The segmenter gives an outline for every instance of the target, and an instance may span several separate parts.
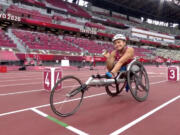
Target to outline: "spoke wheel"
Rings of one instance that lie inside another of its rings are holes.
[[[147,73],[143,65],[140,63],[136,61],[130,66],[130,68],[127,75],[128,85],[129,85],[132,96],[138,101],[141,102],[146,100],[148,96],[149,92],[149,81]]]
[[[122,83],[116,84],[113,84],[105,86],[106,93],[110,96],[115,97],[113,96],[117,96],[120,92],[121,93],[125,86],[126,82]]]
[[[52,90],[50,96],[50,105],[53,112],[59,116],[64,117],[69,116],[75,113],[78,109],[82,101],[84,93],[85,92],[80,89],[82,86],[82,82],[77,78],[73,76],[68,76],[64,77],[58,81]],[[72,93],[77,92],[75,91],[80,91],[76,94],[72,96],[68,96]],[[61,88],[58,87],[61,85]]]

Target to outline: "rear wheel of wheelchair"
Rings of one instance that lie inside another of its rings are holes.
[[[130,90],[132,95],[137,101],[141,102],[146,100],[148,96],[149,92],[149,81],[148,76],[146,70],[143,65],[139,62],[136,61],[131,64],[127,74],[127,79]]]
[[[110,96],[115,97],[113,96],[117,96],[120,92],[121,93],[124,88],[126,84],[126,80],[124,83],[113,84],[105,86],[106,93]]]

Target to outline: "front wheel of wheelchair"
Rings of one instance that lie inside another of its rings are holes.
[[[113,84],[105,86],[106,93],[110,96],[115,97],[113,96],[117,96],[120,92],[121,93],[124,88],[126,84],[126,80],[124,83]]]
[[[148,96],[149,92],[149,81],[148,76],[146,70],[143,65],[139,62],[136,61],[131,64],[127,74],[127,78],[129,87],[132,95],[137,101],[141,102],[146,100]]]
[[[56,83],[50,94],[50,106],[53,112],[57,115],[63,117],[69,116],[75,113],[78,109],[79,108],[83,98],[84,93],[85,92],[81,90],[82,86],[83,86],[81,81],[77,78],[73,76],[65,76]],[[73,93],[76,93],[71,96],[68,96]]]

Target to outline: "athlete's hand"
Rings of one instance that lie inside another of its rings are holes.
[[[106,77],[110,79],[111,78],[113,78],[113,74],[110,72],[106,72]]]
[[[102,51],[102,55],[107,58],[111,55],[110,54],[107,50],[103,49]]]

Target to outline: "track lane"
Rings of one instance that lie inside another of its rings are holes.
[[[120,96],[113,98],[110,97],[106,95],[95,97],[91,99],[92,98],[85,99],[79,111],[74,115],[70,117],[66,118],[58,118],[60,117],[54,115],[50,109],[50,108],[46,107],[44,108],[40,108],[40,110],[49,114],[58,119],[62,120],[67,123],[72,123],[70,124],[74,126],[92,134],[96,134],[98,135],[102,133],[103,130],[103,135],[104,134],[109,133],[112,129],[111,124],[116,125],[117,123],[118,127],[117,128],[121,125],[118,123],[130,121],[136,117],[137,117],[143,114],[143,111],[147,111],[151,108],[155,108],[153,107],[157,105],[153,103],[158,103],[159,105],[159,102],[157,102],[157,95],[155,99],[154,98],[153,100],[151,95],[146,102],[140,103],[136,102],[129,93],[129,95],[124,91]],[[161,86],[163,85],[161,84],[157,84],[153,86],[152,91],[153,93],[153,90],[156,94],[156,86],[160,85]],[[130,116],[125,119],[120,117],[122,116]],[[163,102],[168,99],[166,98],[162,101],[161,97],[159,100]],[[144,109],[140,112],[138,111],[142,108]],[[175,88],[176,87],[177,89],[177,84],[173,87]],[[94,91],[98,91],[96,90],[94,89]],[[175,92],[179,92],[178,90]],[[101,125],[100,127],[97,125]],[[169,82],[164,82],[167,83]],[[132,114],[133,111],[133,116]],[[108,119],[103,119],[106,118]],[[87,126],[90,125],[92,126]]]
[[[137,103],[132,97],[130,93],[126,93],[125,91],[120,95],[114,98],[112,98],[105,94],[93,98],[89,98],[85,99],[79,111],[74,115],[70,117],[66,118],[61,118],[57,116],[53,113],[49,107],[38,108],[42,111],[54,117],[67,123],[69,123],[75,127],[94,135],[108,134],[119,128],[120,124],[122,126],[130,121],[131,121],[147,112],[157,106],[161,103],[166,101],[174,96],[179,93],[178,86],[180,85],[179,83],[165,82],[166,83],[152,85],[150,95],[147,101],[142,103]],[[5,102],[10,103],[9,110],[18,109],[16,107],[20,105],[19,109],[20,108],[27,107],[32,107],[44,104],[49,103],[48,98],[47,92],[43,91],[31,94],[30,93],[7,96],[4,96],[7,98],[3,101],[1,101],[2,97],[0,97],[0,102]],[[29,129],[35,130],[34,134],[44,133],[43,130],[45,126],[50,132],[58,134],[60,128],[60,132],[66,133],[69,135],[71,135],[71,133],[65,131],[59,127],[56,127],[53,132],[50,127],[45,123],[41,124],[42,117],[35,115],[34,119],[38,119],[39,123],[37,123],[38,129],[33,129],[34,125],[29,124]],[[86,96],[99,93],[105,92],[104,89],[98,88],[93,88],[87,92]],[[31,116],[31,111],[27,111],[27,116],[23,113],[18,113],[22,115],[20,116],[25,116],[26,120],[32,122],[33,118]],[[154,76],[156,77],[150,77],[150,83],[155,82],[165,78],[165,76],[160,77]],[[18,135],[25,134],[25,131],[17,131]],[[166,91],[162,94],[157,94],[157,91]],[[22,120],[18,117],[9,119],[16,119],[15,121]],[[17,113],[9,115],[8,114],[8,119],[11,115],[15,117]],[[24,128],[28,131],[26,123]],[[7,118],[6,116],[1,116],[0,118]],[[13,98],[12,102],[8,102]],[[14,124],[9,126],[12,128],[11,126],[15,125],[14,121]],[[138,111],[144,108],[141,112]],[[28,101],[32,101],[33,98],[33,103]],[[45,92],[47,94],[41,94]],[[1,106],[5,106],[2,103]],[[129,115],[131,117],[125,117]],[[10,121],[6,123],[12,123]],[[154,73],[149,76],[154,75]],[[19,127],[18,125],[14,127]],[[83,73],[81,76],[83,77]],[[170,90],[175,89],[172,91]],[[20,103],[25,102],[22,104]],[[13,109],[12,108],[13,105]]]

